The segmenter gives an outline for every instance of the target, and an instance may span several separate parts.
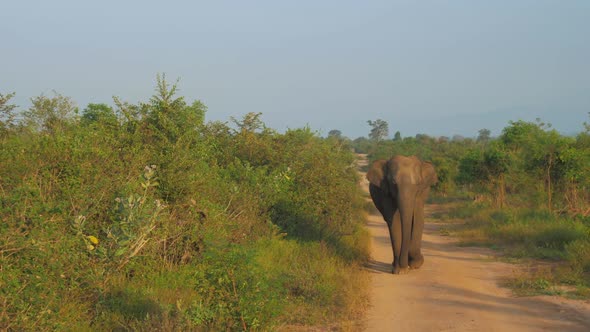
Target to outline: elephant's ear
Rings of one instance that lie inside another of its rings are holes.
[[[370,183],[378,187],[382,190],[386,192],[388,191],[385,174],[385,168],[387,161],[385,160],[377,160],[372,163],[369,169],[366,176]]]
[[[429,187],[437,183],[438,181],[437,175],[433,165],[429,162],[423,162],[422,165],[421,169],[422,183],[425,187]]]

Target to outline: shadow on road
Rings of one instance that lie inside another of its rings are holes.
[[[590,325],[587,318],[579,316],[576,311],[566,311],[557,304],[548,302],[534,297],[530,298],[514,297],[509,298],[485,294],[475,291],[463,288],[459,288],[448,285],[442,285],[438,287],[440,293],[452,294],[453,298],[438,298],[430,299],[437,305],[455,308],[459,312],[469,309],[470,310],[476,309],[481,312],[494,313],[499,317],[518,316],[511,321],[519,323],[518,317],[528,319],[521,319],[520,328],[527,330],[546,330],[549,321],[553,329],[564,331],[590,331]]]
[[[380,274],[382,273],[391,274],[392,270],[392,264],[374,260],[372,259],[365,265],[365,269],[368,271],[372,273],[376,273]]]

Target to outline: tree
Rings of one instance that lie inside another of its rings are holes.
[[[339,139],[342,138],[342,132],[339,130],[332,130],[328,133],[328,137],[332,137],[337,138]]]
[[[367,122],[372,128],[369,134],[369,138],[372,140],[377,141],[381,141],[385,139],[389,134],[388,123],[382,119],[378,119],[374,121],[368,120]]]
[[[474,184],[478,185],[493,197],[496,206],[502,208],[505,203],[505,196],[506,188],[505,175],[508,170],[510,162],[508,154],[502,150],[498,143],[484,150],[480,149],[475,149],[468,152],[459,160],[457,182],[469,185]]]
[[[450,141],[449,137],[445,136],[440,136],[438,139],[438,143],[441,144],[448,143]]]
[[[107,125],[105,126],[113,127],[118,124],[118,120],[113,108],[105,104],[98,104],[90,103],[82,112],[81,122],[83,125],[96,124]]]
[[[358,137],[352,141],[352,146],[354,149],[356,153],[369,153],[369,151],[372,145],[370,140],[368,138],[364,137]]]
[[[500,137],[500,141],[513,152],[520,151],[524,147],[529,146],[534,142],[532,142],[540,129],[535,123],[527,122],[520,120],[515,122],[511,121],[509,122],[510,126],[504,128]]]
[[[262,113],[249,112],[242,117],[241,121],[231,116],[231,121],[239,128],[234,131],[234,136],[236,151],[236,155],[241,159],[247,161],[253,165],[263,165],[271,163],[274,158],[273,155],[277,152],[273,147],[273,139],[275,131],[265,126],[264,122],[260,118]]]
[[[511,122],[509,127],[504,128],[500,140],[522,164],[522,169],[544,180],[544,187],[547,199],[547,209],[553,209],[553,186],[559,179],[560,175],[557,169],[559,157],[566,149],[569,144],[567,139],[559,134],[556,130],[549,130],[552,125],[542,122],[538,118],[536,123],[523,121]]]
[[[465,141],[465,137],[461,135],[457,134],[456,134],[452,136],[452,141],[457,142],[461,142]]]
[[[484,168],[483,170],[489,184],[496,189],[491,191],[494,192],[495,202],[497,207],[502,208],[505,204],[505,198],[506,188],[505,175],[509,168],[510,161],[509,156],[498,144],[495,144],[484,151],[483,158],[483,164]]]
[[[184,97],[176,97],[177,87],[177,83],[171,85],[166,80],[165,75],[158,74],[156,92],[152,97],[149,104],[144,104],[140,105],[139,113],[145,115],[148,125],[153,129],[152,133],[160,139],[164,139],[170,142],[174,143],[186,135],[193,135],[197,129],[203,126],[205,114],[207,109],[205,105],[200,101],[196,100],[190,105],[185,101]],[[130,117],[126,113],[125,117]]]
[[[262,114],[261,112],[256,113],[254,112],[249,112],[243,116],[242,120],[238,120],[234,117],[230,118],[233,123],[237,126],[240,132],[246,132],[253,133],[261,129],[265,128],[264,124],[260,118]]]
[[[444,197],[445,197],[452,191],[454,184],[451,177],[453,173],[453,168],[450,158],[436,157],[432,159],[432,162],[435,167],[436,172],[438,181],[434,187],[436,191]]]
[[[558,180],[561,174],[555,173],[556,166],[558,165],[559,157],[568,146],[568,142],[566,138],[562,136],[555,130],[549,131],[542,131],[537,139],[538,144],[536,145],[530,150],[533,163],[543,170],[545,181],[545,185],[547,196],[547,205],[550,211],[553,209],[553,183]]]
[[[467,152],[463,156],[459,161],[458,168],[458,172],[456,180],[459,184],[469,185],[476,184],[483,184],[485,180],[482,175],[483,173],[483,167],[484,161],[483,152],[479,149],[475,149]]]
[[[590,166],[590,146],[585,147],[580,145],[580,139],[574,144],[560,153],[559,158],[559,167],[562,178],[562,185],[564,188],[564,196],[567,209],[572,212],[584,215],[590,214]]]
[[[484,144],[490,141],[491,137],[491,131],[487,129],[480,129],[478,133],[479,133],[477,138],[476,141]]]
[[[417,141],[423,144],[433,143],[434,141],[434,139],[426,134],[417,134],[415,135],[416,141]]]
[[[0,93],[0,134],[10,128],[14,126],[14,120],[15,116],[13,112],[17,106],[13,104],[9,104],[10,99],[11,99],[15,96],[15,92],[4,95],[4,94]]]
[[[24,114],[26,122],[33,130],[44,130],[50,132],[55,132],[63,128],[67,122],[67,121],[72,119],[77,110],[75,103],[68,97],[62,95],[54,91],[54,97],[49,97],[42,95],[31,99],[32,105]]]
[[[393,141],[401,141],[402,139],[400,131],[396,131],[395,135],[394,136]]]

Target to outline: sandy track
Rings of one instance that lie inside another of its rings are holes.
[[[372,260],[367,269],[372,273],[371,306],[367,314],[366,331],[590,331],[590,303],[570,300],[552,296],[514,297],[510,290],[498,286],[498,282],[504,277],[514,275],[515,265],[493,261],[493,252],[487,249],[458,247],[453,239],[437,234],[441,225],[427,222],[431,207],[426,206],[427,217],[423,239],[424,266],[405,275],[391,275],[392,252],[386,224],[378,213],[370,216],[367,224],[372,236]],[[368,183],[364,179],[363,188],[368,191]]]

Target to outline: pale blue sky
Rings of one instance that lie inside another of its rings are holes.
[[[170,81],[180,77],[180,93],[190,100],[201,99],[209,108],[206,119],[227,121],[230,116],[239,117],[248,112],[262,112],[265,124],[281,131],[306,125],[325,134],[333,128],[352,138],[367,135],[370,128],[365,121],[380,118],[389,122],[391,137],[398,129],[404,137],[417,134],[476,136],[479,129],[489,128],[495,136],[511,119],[533,121],[538,116],[566,134],[580,131],[590,112],[590,1],[585,0],[403,1],[211,1],[2,1],[0,8],[0,92],[17,92],[16,102],[23,108],[29,107],[29,98],[54,90],[71,97],[83,108],[90,102],[112,103],[112,96],[116,95],[129,102],[146,101],[153,92],[156,74],[165,72]]]

